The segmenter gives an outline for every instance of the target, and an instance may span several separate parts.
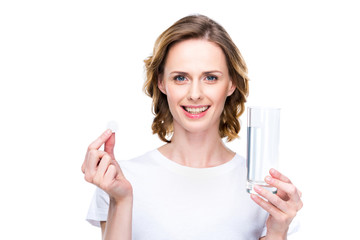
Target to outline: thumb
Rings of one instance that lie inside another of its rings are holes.
[[[115,159],[114,153],[115,139],[115,135],[114,131],[110,137],[109,137],[105,143],[104,150],[105,152],[109,154],[112,159]]]

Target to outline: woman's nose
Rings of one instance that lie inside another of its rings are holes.
[[[193,81],[192,81],[190,86],[189,88],[188,95],[188,99],[191,100],[196,101],[202,99],[203,95],[202,87],[200,82],[195,80]]]

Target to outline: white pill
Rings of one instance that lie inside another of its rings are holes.
[[[118,125],[116,121],[109,121],[107,125],[107,129],[111,129],[113,133],[114,132],[117,132],[118,130]]]

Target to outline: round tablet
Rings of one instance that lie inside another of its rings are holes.
[[[109,121],[107,125],[107,129],[111,129],[113,133],[114,132],[117,132],[118,128],[118,125],[116,121]]]

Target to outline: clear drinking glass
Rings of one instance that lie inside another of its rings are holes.
[[[254,185],[259,185],[275,193],[277,192],[277,189],[268,185],[264,180],[267,175],[269,175],[269,170],[272,168],[278,169],[279,148],[280,114],[280,108],[250,107],[248,107],[247,114],[248,112],[247,131],[247,193],[257,193],[253,190]]]

